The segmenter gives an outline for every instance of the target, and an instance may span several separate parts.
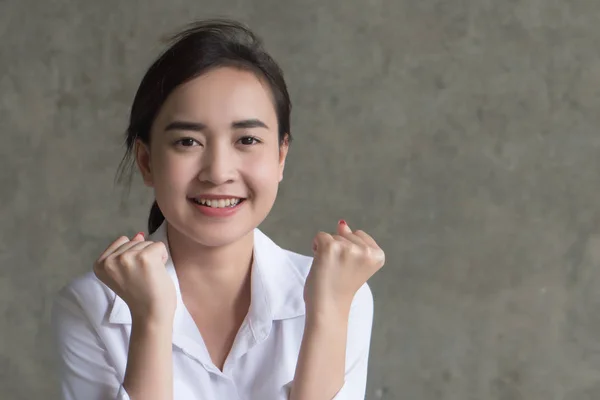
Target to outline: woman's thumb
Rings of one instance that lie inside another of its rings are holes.
[[[132,239],[132,241],[143,241],[145,240],[143,232],[138,232]]]
[[[338,221],[337,232],[338,234],[343,236],[345,234],[352,233],[352,231],[348,225],[345,220],[342,219]]]

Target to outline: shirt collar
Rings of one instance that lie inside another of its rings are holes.
[[[254,231],[254,260],[251,278],[251,303],[248,315],[250,325],[257,340],[268,335],[272,321],[298,317],[305,314],[305,306],[303,296],[305,277],[300,271],[287,252],[276,244],[260,230],[257,227]],[[179,283],[170,254],[166,231],[166,223],[163,223],[155,232],[148,236],[148,240],[155,241],[162,241],[165,245],[169,254],[166,266],[167,271],[175,286],[177,293],[177,306],[176,319],[184,307],[181,296]],[[109,316],[109,323],[131,324],[131,317],[127,304],[118,296],[116,296]]]

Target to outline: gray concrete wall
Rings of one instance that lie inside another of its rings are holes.
[[[377,301],[367,399],[472,400],[585,400],[600,399],[600,134],[600,2],[593,0],[372,0],[368,1],[278,0],[231,1],[153,0],[141,1],[5,0],[0,2],[0,388],[2,399],[57,399],[47,320],[52,296],[65,282],[88,270],[100,251],[119,234],[132,234],[143,228],[152,194],[137,179],[128,198],[111,183],[122,153],[120,145],[132,97],[143,73],[162,46],[159,39],[195,17],[226,16],[240,18],[261,34],[286,71],[294,103],[293,124],[294,142],[280,198],[264,229],[282,245],[305,253],[316,230],[330,228],[339,217],[372,233],[387,251],[388,266],[370,281]]]

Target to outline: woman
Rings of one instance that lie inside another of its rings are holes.
[[[140,232],[132,238],[118,237],[96,261],[93,271],[63,288],[54,305],[53,322],[61,363],[64,399],[216,399],[285,399],[364,399],[373,307],[372,296],[366,282],[384,263],[384,254],[372,238],[362,231],[353,231],[341,220],[331,234],[319,232],[313,240],[314,259],[281,249],[257,228],[272,208],[283,173],[290,140],[290,101],[282,72],[252,32],[232,20],[200,21],[175,37],[172,46],[147,70],[132,105],[124,162],[133,160],[155,197],[148,224],[149,238]]]

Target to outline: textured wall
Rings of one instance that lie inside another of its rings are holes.
[[[227,16],[241,18],[261,34],[286,71],[294,103],[293,124],[294,142],[280,198],[264,229],[282,245],[306,253],[317,229],[331,229],[339,217],[372,233],[388,252],[388,266],[371,281],[377,304],[367,399],[472,400],[587,400],[600,399],[600,207],[597,194],[600,178],[600,4],[595,0],[371,0],[367,1],[279,0],[230,1],[156,0],[147,1],[1,0],[0,11],[0,391],[2,399],[57,399],[47,323],[52,295],[71,278],[87,271],[101,250],[118,235],[143,229],[152,194],[137,180],[128,198],[112,181],[121,155],[121,138],[132,97],[143,72],[161,48],[160,37],[179,28],[192,17]]]

